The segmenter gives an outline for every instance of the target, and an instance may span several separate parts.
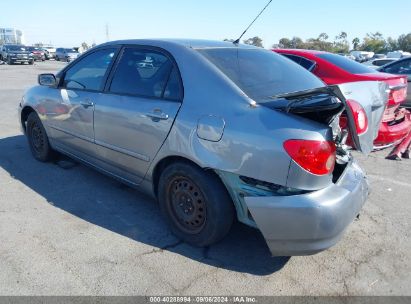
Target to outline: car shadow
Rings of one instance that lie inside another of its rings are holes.
[[[197,261],[233,271],[261,275],[271,274],[283,268],[288,261],[290,257],[271,257],[260,231],[236,222],[227,237],[219,243],[206,248],[196,248],[181,242],[172,235],[161,215],[156,201],[123,184],[92,169],[77,163],[63,156],[59,157],[54,163],[40,163],[31,156],[26,139],[23,135],[0,139],[0,166],[14,178],[45,198],[50,204],[84,220],[136,241],[155,247],[154,250],[167,250]]]

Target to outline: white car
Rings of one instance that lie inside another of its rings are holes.
[[[406,52],[399,50],[400,51],[395,51],[389,52],[387,53],[387,57],[390,58],[400,59],[401,58],[411,56],[411,53],[407,52]]]

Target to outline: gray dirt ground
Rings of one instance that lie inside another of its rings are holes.
[[[237,224],[223,242],[206,249],[196,249],[181,243],[171,235],[159,213],[156,202],[121,184],[82,165],[66,166],[67,163],[40,164],[31,157],[25,138],[19,131],[16,110],[20,98],[25,89],[35,84],[38,73],[58,71],[64,64],[57,62],[45,62],[30,66],[14,66],[0,65],[0,210],[0,295],[206,295],[411,295],[411,243],[410,236],[411,202],[411,160],[390,161],[383,159],[388,151],[375,153],[368,157],[357,155],[360,163],[369,175],[372,191],[359,220],[351,224],[340,244],[327,251],[310,257],[271,258],[261,235],[253,229]]]

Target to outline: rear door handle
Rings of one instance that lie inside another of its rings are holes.
[[[94,104],[91,100],[87,99],[79,103],[83,106],[83,107],[87,109],[87,108],[95,106],[94,105]]]
[[[163,120],[167,120],[169,117],[169,115],[157,109],[153,111],[145,114],[146,116],[151,118],[152,120],[156,121]]]

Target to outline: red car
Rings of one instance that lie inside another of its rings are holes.
[[[411,113],[405,109],[400,108],[401,103],[406,102],[407,92],[407,77],[377,72],[374,70],[343,56],[326,52],[310,50],[294,49],[274,49],[274,51],[287,57],[309,70],[329,85],[333,85],[351,82],[364,81],[384,81],[390,86],[389,99],[381,124],[378,135],[374,142],[375,148],[381,148],[392,145],[399,142],[407,136],[411,129]]]

